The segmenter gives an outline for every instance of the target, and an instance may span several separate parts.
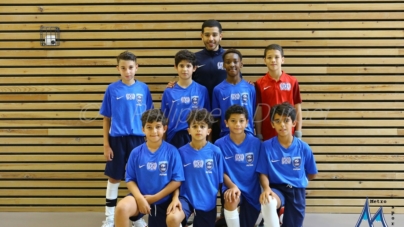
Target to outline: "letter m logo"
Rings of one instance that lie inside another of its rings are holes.
[[[376,221],[377,222],[381,222],[383,227],[388,227],[386,220],[385,220],[382,207],[379,208],[373,217],[371,215],[370,211],[368,198],[367,198],[361,214],[355,226],[356,227],[360,227],[360,225],[362,222],[363,221],[367,221],[369,226],[370,227],[374,227],[373,223]]]

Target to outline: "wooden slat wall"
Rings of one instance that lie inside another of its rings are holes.
[[[404,165],[404,123],[403,119],[404,101],[404,1],[360,0],[306,0],[237,0],[225,1],[203,0],[150,1],[118,0],[0,0],[0,211],[103,211],[106,179],[103,175],[104,163],[102,152],[102,119],[98,112],[106,86],[119,78],[115,69],[115,56],[128,49],[138,55],[140,67],[136,78],[150,85],[157,108],[166,84],[176,76],[173,66],[173,56],[180,49],[200,50],[203,46],[199,37],[202,21],[213,18],[221,21],[224,29],[222,46],[238,48],[245,56],[243,74],[247,80],[255,81],[267,71],[262,59],[264,46],[277,42],[284,47],[286,56],[285,71],[297,77],[301,86],[304,116],[304,140],[310,144],[316,156],[320,173],[318,179],[310,183],[307,198],[307,212],[360,213],[366,197],[387,200],[384,204],[370,203],[373,211],[383,204],[385,212],[391,212],[404,213],[403,173]],[[43,26],[59,26],[61,30],[61,46],[41,47],[39,28]],[[127,194],[123,183],[120,195]]]

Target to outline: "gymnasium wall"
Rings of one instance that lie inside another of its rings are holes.
[[[284,70],[298,79],[303,99],[303,140],[309,143],[314,151],[320,173],[317,179],[309,184],[307,192],[307,212],[360,213],[367,196],[374,201],[370,203],[372,212],[382,205],[385,212],[404,213],[404,192],[402,188],[404,177],[404,123],[403,119],[404,101],[404,5],[403,1],[361,0],[266,0],[237,0],[225,1],[203,0],[150,1],[118,0],[24,0],[14,1],[0,0],[0,211],[104,211],[106,178],[103,174],[104,164],[102,141],[102,118],[98,113],[106,86],[118,79],[115,57],[124,50],[131,50],[138,56],[139,68],[136,77],[150,86],[156,107],[160,106],[161,95],[168,81],[175,80],[174,55],[180,49],[200,50],[203,46],[200,36],[200,26],[205,19],[218,19],[224,28],[222,46],[226,48],[237,48],[242,52],[244,65],[242,71],[246,80],[255,81],[267,71],[262,59],[264,46],[274,43],[283,45],[285,52]],[[40,27],[58,26],[60,30],[60,46],[41,46]],[[122,182],[120,196],[128,192]]]

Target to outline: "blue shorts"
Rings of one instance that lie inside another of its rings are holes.
[[[165,227],[166,225],[166,217],[167,209],[170,203],[171,203],[171,199],[167,200],[167,201],[160,204],[154,204],[150,205],[151,209],[151,213],[148,218],[148,227]],[[145,215],[141,213],[140,213],[136,216],[130,217],[131,222],[132,221],[136,221],[140,219]],[[134,196],[131,194],[127,195],[130,196]]]
[[[132,150],[136,147],[144,143],[144,136],[129,136],[111,137],[110,135],[109,140],[110,146],[113,152],[114,156],[111,162],[107,160],[104,174],[109,177],[118,180],[124,179],[125,175],[125,170],[127,161]]]
[[[289,227],[302,227],[305,214],[306,199],[305,195],[305,188],[295,188],[291,186],[284,184],[270,184],[271,190],[278,195],[281,200],[281,206],[285,206],[282,226]]]
[[[260,212],[260,210],[258,210],[245,199],[243,195],[241,195],[239,204],[240,208],[239,213],[240,227],[249,227],[254,226],[259,216]]]
[[[177,148],[177,149],[185,145],[191,141],[191,138],[187,130],[181,130],[177,132],[176,132],[172,139],[169,142],[169,143]]]
[[[180,196],[179,199],[181,203],[185,216],[185,220],[188,220],[189,216],[193,213],[195,212],[195,214],[193,222],[193,227],[210,227],[215,226],[216,217],[217,215],[217,211],[216,207],[213,209],[209,211],[195,210],[194,208],[186,198]]]

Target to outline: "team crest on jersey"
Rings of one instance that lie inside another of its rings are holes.
[[[223,62],[218,62],[217,65],[218,69],[223,70],[224,70],[223,66]]]
[[[189,98],[191,97],[181,97],[180,101],[181,99],[181,103],[188,104],[189,104],[191,99]]]
[[[250,152],[251,153],[246,153],[246,156],[247,166],[252,166],[254,161],[254,153]]]
[[[192,96],[191,98],[192,106],[193,108],[197,108],[198,107],[199,97],[200,96]]]
[[[213,159],[206,159],[205,162],[206,168],[206,172],[208,173],[212,173],[212,170],[214,166],[213,161]]]
[[[194,160],[193,163],[194,168],[203,168],[204,164],[204,161],[202,160]]]
[[[289,83],[280,83],[280,90],[285,90],[290,91],[291,89],[291,84]]]
[[[143,101],[143,94],[136,94],[136,101],[138,105],[141,105]]]
[[[289,156],[287,157],[282,157],[282,164],[284,165],[291,164],[291,157]]]
[[[166,175],[166,173],[168,169],[168,162],[166,161],[160,161],[159,164],[160,175]]]
[[[293,157],[292,160],[293,165],[294,169],[295,170],[299,170],[301,165],[301,157]]]
[[[148,162],[147,165],[147,170],[151,171],[155,171],[157,168],[157,163],[155,162]]]
[[[244,161],[245,156],[243,155],[245,154],[235,154],[235,160],[236,162],[240,162]]]
[[[248,93],[242,93],[241,96],[241,100],[243,105],[246,105],[248,102]]]

